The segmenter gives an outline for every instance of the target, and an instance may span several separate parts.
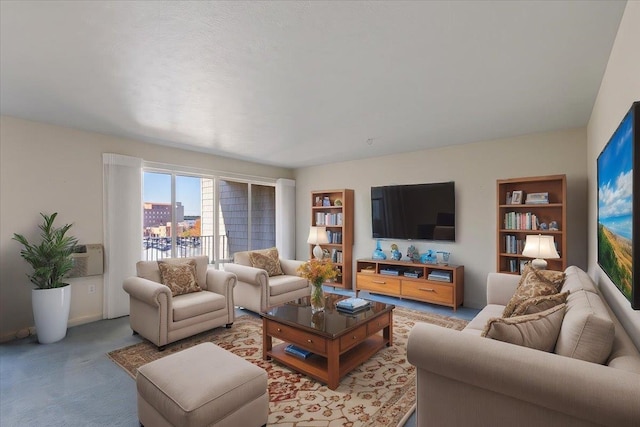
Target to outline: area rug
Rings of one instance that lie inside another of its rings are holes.
[[[393,345],[381,350],[370,359],[341,379],[339,387],[335,390],[328,389],[326,385],[304,375],[299,374],[276,362],[262,360],[262,323],[260,318],[250,315],[238,316],[230,329],[218,328],[169,345],[162,353],[152,344],[146,341],[110,352],[108,356],[134,379],[138,368],[144,364],[203,342],[212,342],[266,370],[268,374],[268,385],[270,398],[268,426],[294,427],[311,426],[324,427],[345,426],[349,427],[366,426],[402,426],[415,407],[415,368],[406,361],[406,345],[410,329],[420,321],[458,330],[463,329],[467,321],[398,307],[394,311]]]

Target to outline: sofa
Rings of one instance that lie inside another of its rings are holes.
[[[568,292],[554,350],[544,351],[486,337],[488,321],[498,322],[519,284],[520,276],[490,272],[487,281],[487,305],[461,332],[420,322],[413,327],[408,338],[407,358],[417,369],[417,426],[613,426],[640,426],[640,354],[589,276],[579,268],[572,266],[566,269],[561,292]],[[586,360],[604,358],[601,364]]]
[[[257,313],[266,312],[269,308],[310,295],[311,286],[307,279],[300,277],[297,272],[298,267],[303,264],[303,261],[291,260],[280,258],[276,247],[262,250],[235,252],[233,259],[234,263],[225,264],[224,270],[237,275],[237,283],[234,289],[234,300],[236,305]]]
[[[230,327],[234,321],[235,313],[233,294],[236,278],[233,274],[218,270],[211,266],[207,255],[181,258],[166,258],[160,261],[165,265],[178,267],[190,263],[194,268],[192,280],[198,291],[175,295],[171,288],[163,284],[161,274],[159,261],[141,261],[136,264],[137,276],[126,278],[123,283],[123,289],[130,295],[130,324],[133,331],[139,334],[163,350],[167,344],[221,326]]]

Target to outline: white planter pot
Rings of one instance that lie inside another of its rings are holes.
[[[32,289],[32,305],[38,342],[44,344],[53,343],[63,339],[66,335],[70,306],[71,286],[65,286],[65,287],[49,289]]]

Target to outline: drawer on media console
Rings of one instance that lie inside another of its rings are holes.
[[[453,285],[443,285],[432,283],[434,282],[423,281],[423,283],[416,281],[416,282],[404,280],[402,290],[403,296],[412,297],[425,300],[448,303],[453,303]]]
[[[357,288],[360,290],[367,290],[373,292],[381,292],[390,295],[400,295],[400,285],[401,279],[393,277],[378,275],[363,274],[361,273],[357,275]]]

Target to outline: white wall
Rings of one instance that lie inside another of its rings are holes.
[[[589,255],[588,260],[589,272],[596,281],[607,300],[638,348],[640,348],[640,310],[636,311],[632,310],[628,302],[597,264],[597,158],[633,102],[640,100],[640,2],[630,0],[627,4],[592,113],[587,129],[588,151],[587,157],[589,188],[588,209]],[[640,191],[637,180],[634,184],[634,191]],[[640,285],[640,278],[635,277],[636,286]],[[633,262],[640,262],[636,257]],[[639,242],[634,242],[636,246]]]
[[[355,190],[355,212],[354,259],[371,257],[376,242],[371,235],[370,186],[455,181],[456,193],[456,243],[413,242],[421,253],[428,249],[446,250],[452,253],[450,263],[465,265],[465,305],[480,308],[486,304],[486,278],[488,273],[496,270],[496,214],[496,179],[557,174],[566,174],[568,190],[568,264],[586,268],[587,262],[586,210],[587,190],[586,151],[586,128],[557,132],[528,135],[504,140],[483,142],[368,159],[331,164],[326,166],[303,168],[295,171],[297,197],[296,254],[299,259],[307,259],[309,250],[306,240],[311,217],[310,192],[314,190],[350,188]],[[391,243],[397,243],[404,256],[409,242],[384,240],[381,247],[388,253]]]
[[[30,239],[37,236],[37,226],[40,222],[39,212],[58,212],[57,224],[74,223],[71,232],[82,243],[103,243],[102,208],[102,153],[108,152],[139,157],[146,160],[209,170],[224,171],[271,178],[292,178],[291,170],[235,160],[195,152],[160,146],[100,134],[81,131],[3,116],[0,120],[0,340],[15,338],[16,332],[33,325],[31,305],[31,286],[26,275],[30,268],[19,256],[20,245],[11,239],[14,232],[23,234]],[[86,278],[68,279],[72,285],[71,326],[101,319],[103,283],[101,275]],[[89,283],[97,287],[95,294],[88,294]]]

